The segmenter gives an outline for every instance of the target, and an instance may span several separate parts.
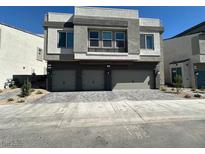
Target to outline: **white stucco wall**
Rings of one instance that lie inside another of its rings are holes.
[[[43,45],[44,39],[40,37],[24,32],[20,30],[3,25],[0,24],[1,35],[0,36],[1,39],[0,44],[0,88],[3,88],[4,84],[5,83],[7,79],[12,78],[13,75],[30,75],[34,72],[38,75],[42,75],[46,73],[46,62],[37,60],[37,48],[39,48],[43,49]]]

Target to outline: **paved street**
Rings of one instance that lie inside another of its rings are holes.
[[[82,93],[51,93],[35,102],[26,104],[8,105],[0,105],[0,147],[205,147],[205,100],[193,100],[183,99],[179,100],[173,96],[168,100],[151,100],[152,96],[144,101],[134,100],[134,95],[131,100],[128,94],[120,99],[114,97],[108,98],[105,93],[86,92]],[[90,98],[85,98],[84,95],[91,97],[95,94],[99,96],[94,100]],[[101,95],[107,98],[100,98]],[[117,91],[115,96],[119,96]],[[160,92],[159,96],[164,95]]]

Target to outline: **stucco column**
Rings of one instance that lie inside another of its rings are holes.
[[[164,56],[163,47],[163,43],[162,34],[160,34],[160,56],[161,54],[160,59],[160,70],[159,68],[160,72],[160,86],[163,86],[165,84],[164,77]]]

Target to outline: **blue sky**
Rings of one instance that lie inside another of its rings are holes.
[[[118,8],[135,9],[139,10],[140,14],[140,17],[154,18],[158,18],[162,20],[165,30],[165,31],[163,35],[164,38],[168,38],[173,36],[201,22],[205,21],[205,7],[166,7],[144,6],[146,7],[138,6],[110,6],[108,7],[114,8]],[[54,12],[73,13],[74,8],[70,6],[56,7],[43,6],[41,7],[0,7],[0,22],[6,23],[10,25],[24,29],[31,32],[39,34],[43,33],[43,26],[42,28],[44,15],[48,12]]]

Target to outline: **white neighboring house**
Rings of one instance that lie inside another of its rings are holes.
[[[13,27],[3,23],[0,23],[0,89],[4,88],[4,85],[7,80],[8,79],[12,79],[13,75],[32,75],[30,74],[34,73],[37,75],[42,75],[46,74],[46,71],[47,63],[43,58],[43,53],[44,39],[42,36],[36,35],[26,31]]]

